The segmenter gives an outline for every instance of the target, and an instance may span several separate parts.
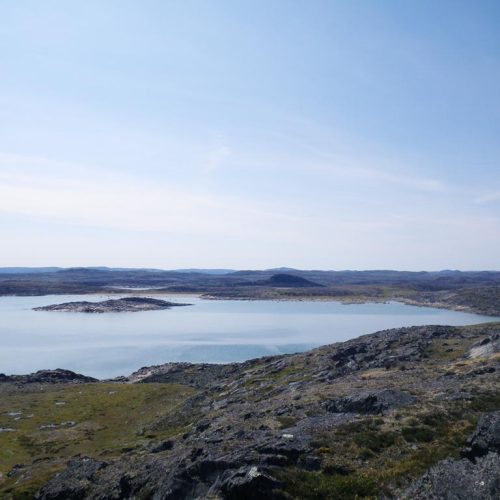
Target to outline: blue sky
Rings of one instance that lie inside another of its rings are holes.
[[[108,265],[112,266],[265,268],[284,265],[305,268],[349,269],[499,269],[500,228],[500,4],[496,1],[277,1],[87,1],[83,2],[6,0],[0,4],[0,221],[2,235],[0,266],[35,265]]]

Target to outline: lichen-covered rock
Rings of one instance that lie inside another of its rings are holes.
[[[58,474],[42,488],[36,497],[37,500],[61,500],[74,499],[76,500],[86,498],[92,482],[96,480],[97,473],[108,466],[107,462],[95,460],[87,457],[82,457],[70,461],[66,469]]]
[[[469,441],[469,449],[464,452],[464,455],[471,458],[478,457],[486,454],[491,451],[492,452],[500,453],[500,411],[487,413],[482,415],[479,421],[475,432]]]
[[[414,483],[404,494],[402,498],[412,500],[498,500],[500,493],[500,456],[495,453],[489,453],[473,462],[467,459],[455,460],[445,460],[433,467],[421,478]]]

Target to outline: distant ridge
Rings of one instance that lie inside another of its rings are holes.
[[[235,272],[233,269],[206,269],[202,268],[170,269],[125,267],[90,266],[66,267],[52,267],[0,267],[0,274],[28,274],[41,273],[64,272],[77,272],[100,271],[128,271],[161,272],[169,272],[192,273],[215,275],[223,275]]]
[[[190,273],[196,273],[214,275],[222,275],[229,274],[235,272],[235,270],[231,269],[204,269],[192,268],[189,268],[185,269],[176,269],[172,270],[175,272]]]
[[[61,270],[64,268],[56,267],[0,267],[0,273],[5,274],[26,274],[39,273],[56,272]]]
[[[255,273],[256,274],[294,274],[311,275],[315,273],[324,274],[347,275],[356,275],[362,274],[375,276],[380,275],[398,275],[415,276],[419,275],[424,276],[459,276],[465,274],[484,275],[490,273],[498,273],[498,270],[484,270],[478,271],[452,270],[448,269],[436,271],[415,271],[375,269],[353,270],[311,269],[300,269],[288,267],[280,267],[264,269],[238,269],[240,270],[225,268],[180,268],[176,269],[154,268],[130,267],[86,266],[64,267],[52,266],[38,267],[18,266],[16,267],[0,267],[0,274],[35,274],[44,273],[67,272],[103,271],[124,272],[155,272],[178,273],[216,275],[226,275],[234,273],[245,274]]]

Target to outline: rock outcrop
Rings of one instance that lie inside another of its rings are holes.
[[[387,389],[379,391],[355,393],[346,397],[332,400],[325,403],[325,408],[329,411],[335,413],[349,413],[372,414],[379,414],[392,409],[415,402],[415,398],[409,394],[401,391]]]
[[[10,375],[0,374],[0,383],[32,384],[63,384],[86,383],[97,382],[97,379],[73,372],[73,371],[62,369],[57,369],[53,370],[42,370],[26,375]]]

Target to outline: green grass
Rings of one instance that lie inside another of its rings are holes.
[[[0,472],[3,477],[0,481],[0,498],[22,498],[22,492],[27,490],[27,497],[55,471],[63,467],[68,458],[78,454],[104,458],[110,458],[148,443],[152,439],[163,439],[179,431],[176,427],[162,429],[153,433],[148,430],[153,422],[175,411],[194,391],[184,386],[173,384],[124,384],[101,383],[65,386],[49,386],[35,392],[19,392],[0,395],[0,428],[14,428],[15,432],[0,432]],[[32,465],[29,478],[14,485],[21,475],[6,479],[6,473],[19,463]],[[11,412],[22,412],[18,420],[6,414]],[[56,428],[40,428],[54,423]],[[63,426],[63,422],[75,422]]]
[[[462,339],[434,339],[429,346],[426,353],[430,359],[438,361],[452,361],[463,357],[467,352],[470,346],[471,342],[470,340]]]

